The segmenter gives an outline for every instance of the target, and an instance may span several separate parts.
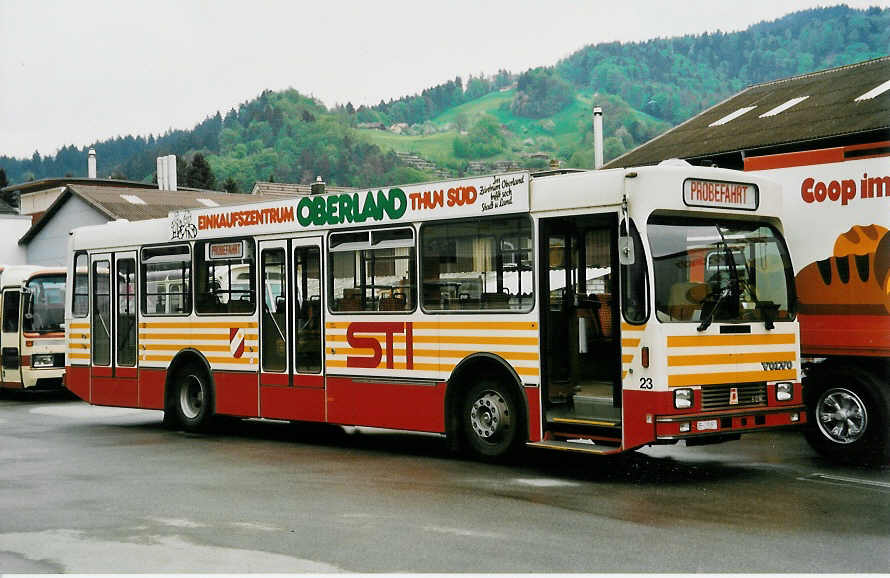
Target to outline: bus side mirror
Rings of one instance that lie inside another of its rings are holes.
[[[635,264],[635,255],[633,243],[633,239],[629,236],[620,236],[618,239],[618,247],[619,261],[620,265],[627,266]]]

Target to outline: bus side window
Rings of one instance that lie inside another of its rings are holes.
[[[151,247],[142,249],[141,271],[141,305],[143,313],[149,315],[187,315],[191,313],[191,254],[189,245],[175,245],[172,246]]]
[[[88,269],[89,271],[88,256],[86,253],[79,253],[75,256],[74,267],[74,277],[72,303],[72,313],[74,317],[86,317],[89,311],[89,290]]]
[[[421,304],[426,311],[471,311],[475,310],[530,311],[534,301],[532,230],[529,218],[514,217],[425,224],[421,230]]]
[[[649,286],[645,256],[641,239],[633,220],[628,220],[630,232],[622,230],[622,234],[629,234],[632,242],[634,258],[632,265],[624,265],[620,267],[621,276],[622,308],[624,317],[627,322],[633,324],[642,324],[649,318]]]

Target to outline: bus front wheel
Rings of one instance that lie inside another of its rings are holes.
[[[188,431],[197,431],[207,428],[213,413],[213,395],[211,386],[205,371],[194,365],[187,365],[177,372],[174,379],[173,403],[177,419],[180,425]]]
[[[519,444],[522,419],[519,410],[519,405],[514,396],[504,385],[494,380],[483,379],[470,388],[464,400],[462,411],[462,425],[464,436],[468,444],[468,448],[474,456],[485,459],[495,459],[504,457],[514,452]]]

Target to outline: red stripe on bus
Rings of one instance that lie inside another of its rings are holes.
[[[434,385],[413,385],[402,383],[381,383],[370,380],[357,380],[341,377],[328,377],[326,384],[327,398],[327,421],[332,423],[400,429],[436,433],[445,433],[444,409],[445,382],[440,382]]]

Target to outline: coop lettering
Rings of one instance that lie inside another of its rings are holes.
[[[870,177],[865,172],[858,183],[853,179],[833,180],[826,183],[812,178],[805,178],[801,185],[801,198],[807,203],[840,202],[843,207],[855,199],[858,193],[860,199],[886,198],[890,200],[890,176]]]

